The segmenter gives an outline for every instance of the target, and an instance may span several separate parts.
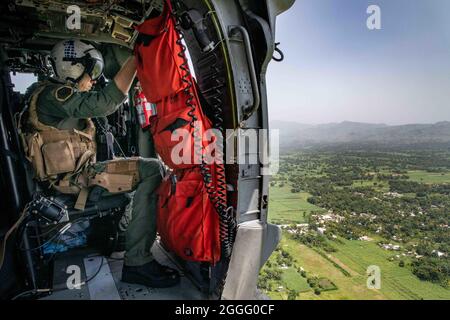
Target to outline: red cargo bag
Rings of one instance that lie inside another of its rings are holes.
[[[157,226],[162,242],[167,248],[175,253],[180,257],[186,260],[201,262],[208,262],[214,264],[220,260],[220,251],[219,218],[209,198],[204,185],[202,175],[198,167],[188,170],[184,170],[177,173],[176,182],[173,177],[164,180],[158,189],[158,205]]]
[[[184,58],[179,56],[183,49],[177,44],[178,36],[174,19],[172,15],[172,9],[170,1],[165,1],[163,13],[158,17],[147,20],[135,28],[140,33],[136,42],[135,49],[135,55],[137,67],[137,76],[140,82],[145,95],[149,102],[155,103],[165,97],[175,94],[185,87],[185,83],[182,81],[183,71],[180,67],[184,62]]]
[[[193,108],[185,106],[188,98],[187,92],[181,91],[177,95],[166,98],[157,103],[156,107],[157,111],[157,117],[152,118],[150,130],[151,130],[156,151],[166,165],[173,169],[182,169],[191,168],[202,163],[202,157],[203,149],[215,141],[209,141],[205,135],[205,131],[212,128],[211,122],[204,114],[198,102],[197,94],[191,101]],[[195,117],[195,122],[192,121]]]

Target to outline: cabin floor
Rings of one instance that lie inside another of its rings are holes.
[[[41,299],[44,300],[201,300],[208,299],[207,295],[203,294],[183,273],[181,269],[159,243],[155,242],[152,251],[153,255],[161,264],[169,266],[178,270],[181,276],[181,283],[175,287],[160,289],[125,283],[120,281],[123,263],[122,259],[101,256],[93,252],[87,252],[83,250],[67,253],[59,254],[55,261],[54,268],[53,286],[54,290],[52,294]],[[67,282],[73,271],[71,273],[69,266],[80,266],[82,284],[87,279],[87,284],[83,284],[78,288],[68,289]]]

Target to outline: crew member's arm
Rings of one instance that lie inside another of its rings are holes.
[[[136,74],[136,67],[134,57],[130,57],[124,64],[115,77],[107,86],[100,91],[84,92],[75,92],[69,87],[58,86],[53,88],[48,92],[43,92],[43,96],[48,96],[52,99],[45,99],[47,103],[51,102],[53,104],[52,109],[53,116],[61,118],[87,118],[104,117],[116,112],[120,105],[126,98]],[[45,108],[48,110],[51,108]]]
[[[134,56],[130,56],[123,66],[119,71],[114,78],[114,82],[115,82],[117,87],[121,90],[124,95],[127,95],[130,89],[132,83],[136,75],[136,64]]]

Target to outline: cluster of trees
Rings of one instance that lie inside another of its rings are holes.
[[[312,204],[319,206],[323,208],[331,209],[337,212],[358,212],[369,213],[378,215],[388,211],[392,211],[392,207],[388,204],[367,196],[368,195],[362,196],[349,189],[337,189],[324,188],[320,189],[310,190],[313,196],[308,198],[307,201]]]
[[[267,261],[263,269],[261,270],[258,281],[258,288],[268,291],[274,291],[277,287],[281,285],[282,281],[282,271],[281,267],[286,266],[290,267],[294,265],[295,261],[292,256],[287,251],[282,248],[278,247],[275,251],[274,255]]]
[[[309,231],[302,234],[298,233],[291,236],[293,239],[309,247],[314,248],[312,247],[319,248],[320,248],[329,253],[336,252],[337,250],[334,246],[333,247],[329,241],[328,242],[326,236],[313,231]],[[310,224],[311,230],[315,226]]]
[[[449,285],[448,281],[450,278],[450,258],[448,254],[450,248],[449,239],[450,235],[446,231],[440,239],[429,239],[420,241],[415,248],[410,246],[407,250],[415,250],[420,257],[421,258],[414,258],[411,264],[412,271],[420,280],[429,281],[440,284],[445,287]],[[437,252],[445,254],[442,256],[438,256]]]
[[[282,248],[279,248],[277,252],[276,258],[277,264],[280,266],[284,266],[282,265],[289,267],[293,265],[294,261],[293,257],[287,251]]]
[[[320,278],[316,276],[314,277],[309,277],[308,276],[307,281],[309,285],[314,291],[315,295],[320,295],[322,291],[336,290],[337,286],[328,279],[324,278]]]
[[[288,300],[296,300],[298,296],[299,292],[295,290],[292,289],[288,291]]]
[[[391,181],[404,180],[409,179],[409,176],[407,175],[401,174],[403,175],[397,174],[377,174],[377,179],[383,181]]]
[[[260,273],[258,280],[258,288],[268,291],[274,291],[275,287],[277,287],[277,281],[278,283],[281,281],[281,277],[282,273],[281,270],[279,270],[272,268],[264,268]]]
[[[394,192],[403,193],[415,193],[417,197],[425,197],[429,195],[434,194],[450,195],[450,184],[427,184],[421,183],[414,181],[408,181],[390,180],[389,185],[390,191]]]
[[[327,224],[327,231],[331,234],[339,235],[341,237],[348,240],[356,240],[367,233],[366,229],[361,223],[356,221],[363,220],[363,219],[359,219],[352,217],[347,217],[344,221],[337,223],[331,223]],[[368,221],[364,219],[364,220],[365,225]]]
[[[430,191],[432,193],[436,193],[444,195],[450,195],[450,184],[437,184],[433,185],[432,184]]]
[[[445,287],[449,287],[450,271],[450,260],[447,258],[441,258],[434,256],[426,256],[419,259],[415,259],[412,263],[412,272],[420,279],[426,281],[430,281],[441,285]]]
[[[389,187],[391,192],[406,193],[425,193],[430,190],[429,186],[422,183],[417,182],[413,181],[391,180],[389,182]]]

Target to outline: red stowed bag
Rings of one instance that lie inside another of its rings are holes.
[[[153,117],[150,129],[152,134],[156,151],[160,156],[164,163],[173,169],[182,169],[191,168],[202,163],[201,156],[204,148],[210,143],[205,138],[205,131],[212,128],[211,122],[204,114],[198,102],[196,94],[191,102],[193,108],[185,106],[188,98],[188,94],[183,91],[174,96],[166,98],[157,103],[157,117]],[[195,123],[192,119],[196,119]]]
[[[219,218],[205,188],[202,175],[198,167],[188,170],[184,170],[176,176],[177,182],[173,177],[163,181],[158,190],[158,206],[157,225],[159,234],[164,245],[183,259],[192,261],[203,262],[209,262],[214,264],[220,260],[220,251]]]
[[[135,46],[135,55],[137,67],[137,76],[140,82],[145,95],[149,102],[155,103],[165,97],[175,94],[185,87],[182,77],[183,70],[179,68],[184,62],[184,58],[179,56],[182,49],[177,43],[178,37],[174,19],[171,15],[172,9],[170,1],[165,1],[163,13],[158,17],[146,20],[136,28],[140,33]]]

